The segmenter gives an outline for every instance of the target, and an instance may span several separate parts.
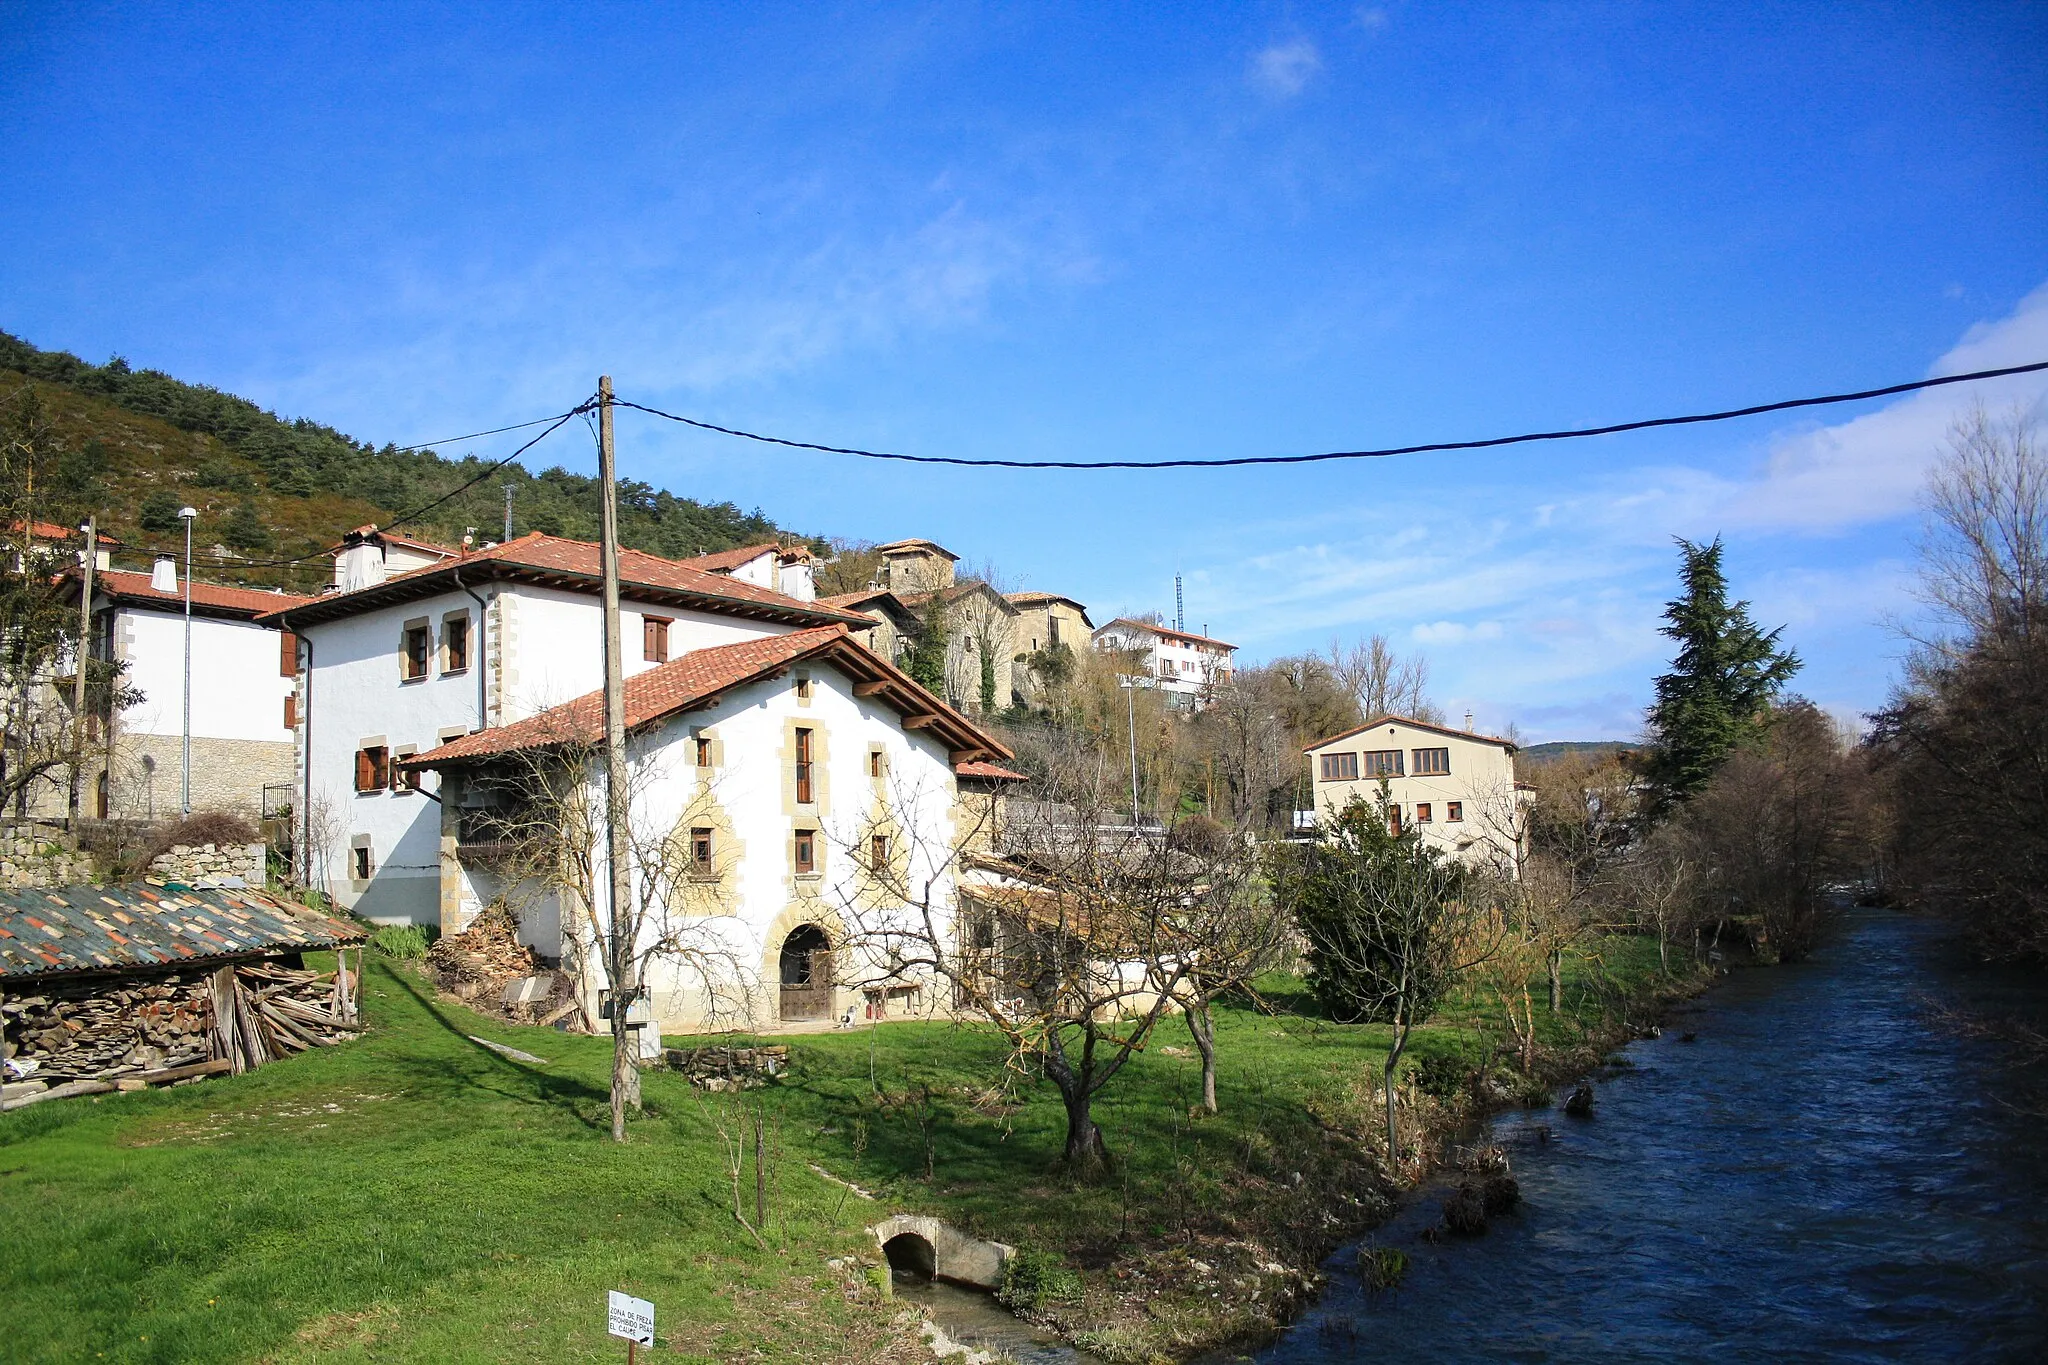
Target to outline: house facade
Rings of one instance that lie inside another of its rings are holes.
[[[1013,704],[1018,609],[986,582],[970,580],[927,592],[895,592],[897,598],[921,623],[935,607],[942,614],[946,631],[945,684],[946,700],[957,708],[979,711],[1001,711]],[[985,695],[984,681],[990,684]]]
[[[1154,622],[1119,617],[1093,633],[1093,645],[1099,649],[1132,654],[1165,697],[1170,708],[1183,710],[1199,710],[1209,688],[1226,682],[1233,674],[1235,645]]]
[[[893,592],[883,587],[867,590],[833,595],[817,599],[825,605],[869,618],[868,626],[852,628],[859,642],[893,663],[902,666],[921,626],[919,619]]]
[[[1516,783],[1513,762],[1516,746],[1507,740],[1394,716],[1383,716],[1306,748],[1316,821],[1333,819],[1355,799],[1375,808],[1385,790],[1390,824],[1396,832],[1413,829],[1430,846],[1470,860],[1515,862],[1519,849],[1525,793]]]
[[[191,583],[191,798],[193,809],[233,809],[253,817],[262,814],[266,786],[281,795],[295,779],[295,641],[265,617],[311,600],[274,591]],[[185,591],[172,560],[163,559],[154,574],[109,570],[95,574],[92,651],[126,665],[124,680],[141,698],[115,715],[97,760],[83,775],[87,809],[99,815],[149,819],[178,816],[182,805],[185,719]]]
[[[444,916],[440,891],[440,818],[432,798],[407,779],[402,760],[474,731],[509,725],[592,691],[603,682],[601,573],[596,545],[533,533],[503,545],[378,577],[353,590],[326,594],[265,618],[299,639],[297,801],[306,879],[358,914],[382,922],[440,923],[444,930],[459,929],[459,917]],[[630,550],[621,557],[623,670],[629,677],[694,651],[824,625],[860,625],[866,621],[741,579]]]
[[[740,1025],[753,1028],[834,1018],[929,1014],[942,1007],[926,978],[891,975],[866,958],[848,919],[867,924],[909,896],[951,906],[960,848],[985,843],[1000,812],[994,793],[1018,776],[999,766],[1006,749],[834,624],[700,649],[628,679],[625,688],[634,886],[653,1020],[666,1031]],[[452,918],[499,899],[514,907],[535,950],[562,963],[587,1001],[606,986],[596,951],[609,883],[606,848],[596,819],[539,820],[575,846],[570,864],[591,869],[587,882],[536,879],[509,847],[534,819],[519,812],[548,761],[564,762],[577,795],[565,808],[588,812],[603,808],[593,746],[602,727],[601,695],[592,693],[507,726],[457,738],[403,764],[436,783],[441,821],[440,892]]]

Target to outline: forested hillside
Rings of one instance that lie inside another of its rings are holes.
[[[365,523],[386,524],[470,481],[532,431],[493,439],[489,455],[450,459],[431,451],[379,448],[309,419],[285,420],[242,398],[115,360],[96,366],[65,352],[45,351],[0,331],[0,423],[16,424],[29,388],[54,439],[37,498],[39,517],[70,525],[92,512],[125,545],[119,564],[145,564],[150,547],[183,548],[177,509],[186,503],[199,509],[194,549],[205,577],[313,589],[332,572],[326,559],[280,563],[330,546],[344,531]],[[503,534],[503,484],[513,484],[515,534],[534,530],[595,540],[599,515],[596,479],[554,466],[535,473],[516,461],[403,529],[422,537],[454,544],[473,526],[482,542]],[[709,505],[628,479],[619,485],[621,538],[627,546],[679,557],[790,535],[764,517],[727,503]],[[579,428],[541,448],[560,453],[565,436],[587,453],[591,443]]]

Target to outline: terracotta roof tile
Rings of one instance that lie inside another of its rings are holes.
[[[773,541],[691,557],[677,562],[692,567],[715,573],[728,572],[766,554],[780,554],[781,546]]]
[[[953,765],[956,776],[996,780],[1023,781],[1030,779],[1025,775],[986,761],[976,760]]]
[[[242,614],[251,617],[302,605],[315,599],[261,589],[221,586],[194,581],[190,584],[193,605]],[[182,610],[184,601],[184,586],[173,592],[164,592],[152,587],[150,574],[126,571],[109,570],[96,573],[95,584],[114,599],[149,603]]]

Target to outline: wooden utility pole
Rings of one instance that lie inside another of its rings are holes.
[[[87,672],[91,631],[91,605],[94,588],[97,546],[96,519],[90,516],[83,529],[85,535],[82,568],[78,637],[75,648],[75,673],[73,689],[72,750],[67,808],[67,828],[75,830],[79,819],[81,770],[84,757],[84,741],[87,695]]]
[[[605,730],[606,816],[610,900],[607,942],[614,1052],[611,1100],[613,1138],[624,1141],[626,1104],[638,1100],[637,1058],[626,1020],[637,991],[629,839],[628,785],[623,687],[612,380],[604,375],[599,380],[599,453],[601,496],[601,539],[604,657],[603,701]]]

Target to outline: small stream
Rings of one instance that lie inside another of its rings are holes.
[[[1368,1240],[1407,1251],[1412,1263],[1400,1286],[1376,1294],[1359,1286],[1352,1247],[1333,1256],[1323,1300],[1256,1360],[1268,1365],[1363,1361],[1655,1361],[1694,1360],[2045,1361],[2048,1350],[2048,1081],[2002,1044],[1963,1036],[1930,1020],[1928,1003],[2048,1022],[2048,990],[2040,975],[1972,968],[1938,926],[1888,911],[1863,910],[1810,963],[1738,972],[1626,1053],[1633,1066],[1599,1083],[1595,1116],[1576,1121],[1553,1109],[1500,1118],[1494,1137],[1510,1149],[1525,1204],[1475,1240],[1426,1241],[1441,1200],[1426,1191]]]

